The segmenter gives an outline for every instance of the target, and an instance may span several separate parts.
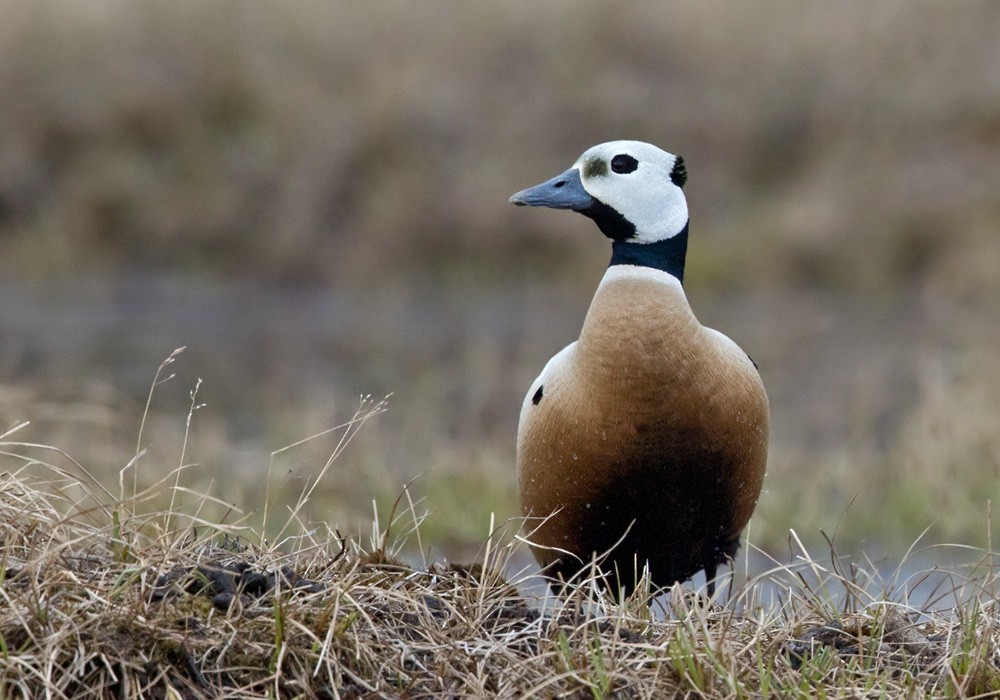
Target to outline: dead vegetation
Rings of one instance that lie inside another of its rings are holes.
[[[530,568],[517,568],[528,558],[515,521],[492,529],[473,564],[414,561],[423,516],[404,490],[385,521],[375,520],[369,544],[300,519],[308,491],[290,508],[278,538],[269,542],[240,516],[228,523],[207,522],[196,506],[179,507],[186,490],[177,469],[160,481],[175,507],[144,512],[155,490],[115,497],[91,481],[60,450],[14,441],[12,431],[0,437],[3,471],[0,475],[0,696],[5,698],[442,697],[877,697],[972,697],[1000,691],[997,650],[996,567],[989,552],[966,575],[908,571],[904,563],[886,582],[873,565],[848,564],[834,555],[818,562],[791,536],[797,552],[791,563],[727,585],[713,602],[680,585],[655,597],[643,589],[619,605],[602,594],[591,577],[561,599],[549,596]],[[369,403],[342,431],[336,454],[374,407]],[[127,492],[127,473],[141,462],[142,453],[124,470],[120,487]]]

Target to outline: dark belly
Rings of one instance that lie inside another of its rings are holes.
[[[535,554],[548,573],[568,579],[589,566],[594,556],[607,555],[600,566],[614,588],[632,589],[648,563],[653,585],[660,588],[690,578],[700,570],[722,563],[735,553],[740,532],[751,514],[744,503],[748,488],[755,502],[761,479],[750,473],[745,459],[734,460],[732,455],[706,453],[683,463],[663,457],[626,464],[610,463],[590,475],[567,472],[561,482],[551,478],[546,481],[547,493],[534,493],[529,484],[522,484],[522,501],[527,515],[542,516],[554,513],[530,537],[536,543]],[[570,552],[572,556],[555,551],[555,547]],[[585,475],[590,482],[580,483]],[[595,481],[596,474],[606,477]]]

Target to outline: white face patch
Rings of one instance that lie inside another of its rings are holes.
[[[676,156],[647,143],[636,141],[614,141],[595,146],[587,150],[574,165],[580,172],[583,186],[589,194],[617,211],[636,227],[636,235],[631,241],[639,243],[651,243],[672,237],[681,232],[688,220],[688,209],[683,191],[671,179],[671,173],[677,160]],[[628,156],[639,163],[629,172],[617,173],[611,165],[615,156]]]

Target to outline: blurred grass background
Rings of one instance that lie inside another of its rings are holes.
[[[900,554],[930,525],[930,541],[989,542],[988,502],[1000,495],[1000,111],[1000,6],[990,2],[764,3],[743,7],[721,2],[533,3],[170,2],[12,0],[1,3],[0,58],[0,428],[31,420],[16,439],[59,446],[111,485],[130,460],[153,373],[174,347],[188,345],[154,396],[139,479],[149,484],[179,462],[191,392],[201,377],[185,460],[197,463],[184,479],[248,511],[260,511],[269,479],[271,499],[290,501],[320,471],[336,437],[321,438],[271,457],[271,452],[350,418],[360,394],[392,395],[389,412],[371,420],[321,483],[308,516],[364,530],[375,498],[386,507],[408,480],[431,514],[423,530],[436,552],[460,557],[482,542],[491,514],[516,515],[514,440],[521,396],[549,356],[575,337],[610,251],[606,241],[583,216],[515,210],[506,197],[565,168],[592,143],[634,137],[685,155],[692,224],[686,288],[700,320],[729,334],[757,360],[772,402],[771,465],[750,538],[778,554],[793,527],[809,542],[835,532],[841,548]]]

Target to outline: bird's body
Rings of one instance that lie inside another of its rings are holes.
[[[639,142],[615,142],[592,148],[564,175],[514,196],[513,202],[574,209],[591,216],[614,242],[612,262],[593,299],[578,340],[553,357],[529,389],[522,408],[518,433],[517,456],[521,503],[536,558],[550,575],[567,580],[605,554],[600,566],[614,587],[629,592],[647,565],[652,583],[659,588],[686,579],[704,569],[711,580],[718,565],[730,559],[756,504],[767,460],[768,400],[754,364],[731,339],[700,324],[690,309],[681,282],[687,234],[687,208],[679,188],[685,178],[681,159]],[[630,211],[627,181],[619,195],[587,180],[613,177],[624,163],[625,175],[637,173],[649,178],[668,178],[668,183],[630,183],[652,191],[652,206],[664,205],[669,222],[665,229],[654,211]]]

